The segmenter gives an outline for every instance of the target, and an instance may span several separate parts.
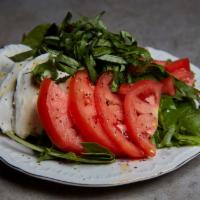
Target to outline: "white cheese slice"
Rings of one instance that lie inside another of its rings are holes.
[[[0,127],[2,132],[10,131],[12,130],[12,126],[13,110],[13,103],[12,105],[13,100],[13,96],[14,92],[12,91],[7,93],[1,98],[0,99]]]
[[[1,49],[0,50],[0,55],[7,56],[7,57],[11,57],[17,54],[28,51],[29,50],[31,50],[31,48],[25,45],[19,44],[9,44],[11,45],[7,45]]]
[[[44,54],[40,56],[27,63],[25,67],[23,69],[19,74],[17,79],[17,83],[16,90],[14,98],[15,106],[15,131],[17,135],[25,139],[28,135],[33,134],[40,133],[42,129],[40,122],[38,118],[37,109],[37,102],[39,90],[39,88],[34,85],[32,79],[32,74],[30,73],[36,65],[43,63],[47,61],[48,61],[48,54]]]
[[[19,44],[17,45],[8,45],[1,49],[0,50],[0,84],[2,83],[8,73],[12,70],[15,65],[15,63],[11,60],[8,57],[12,56],[16,54],[21,53],[26,51],[31,50],[31,48],[27,46]]]
[[[15,65],[14,62],[13,62],[5,56],[1,55],[0,56],[0,84],[2,83],[6,76],[12,69]]]
[[[0,50],[0,72],[2,72],[4,76],[0,78],[0,129],[4,132],[13,130],[12,124],[14,111],[13,106],[13,100],[14,92],[16,84],[16,80],[19,72],[27,62],[16,63],[16,64],[7,57],[8,56],[12,56],[19,53],[29,50],[30,50],[30,48],[24,45],[8,45],[1,49]]]

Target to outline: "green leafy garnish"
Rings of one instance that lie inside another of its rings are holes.
[[[27,34],[23,36],[22,43],[23,44],[29,46],[33,49],[35,50],[39,48],[41,45],[44,39],[44,37],[46,34],[51,25],[52,24],[41,24],[43,25],[39,25],[35,27],[32,31]]]
[[[110,151],[96,143],[92,143],[86,142],[88,143],[83,143],[84,151],[85,152],[80,155],[76,155],[75,153],[71,152],[65,153],[58,150],[52,147],[52,148],[40,146],[35,144],[33,144],[17,136],[16,136],[14,132],[5,132],[5,135],[19,143],[31,149],[36,152],[39,156],[39,161],[58,159],[60,159],[75,162],[89,164],[107,164],[111,163],[115,161],[115,157]]]
[[[12,61],[16,62],[20,62],[26,60],[26,59],[31,57],[35,55],[35,50],[30,50],[25,52],[12,56],[13,57],[9,57]]]
[[[159,112],[159,126],[154,136],[154,141],[159,148],[165,147],[178,146],[191,145],[195,145],[193,144],[199,145],[200,135],[200,110],[196,104],[193,99],[187,98],[183,95],[185,98],[183,99],[177,99],[176,95],[175,97],[167,96],[162,96]]]
[[[60,25],[52,24],[42,24],[36,27],[29,33],[24,36],[21,43],[31,46],[33,54],[29,55],[34,57],[46,53],[50,53],[49,60],[54,63],[54,69],[58,71],[60,70],[65,73],[72,75],[82,68],[86,68],[88,70],[91,81],[95,82],[103,71],[108,71],[108,65],[110,70],[114,75],[114,79],[111,86],[113,92],[118,90],[119,85],[122,81],[117,79],[123,79],[123,82],[129,82],[134,74],[128,69],[132,66],[140,66],[140,71],[143,71],[144,65],[151,64],[151,56],[147,49],[138,46],[134,37],[129,33],[125,31],[121,31],[118,33],[113,33],[109,31],[102,21],[101,18],[104,12],[92,19],[86,17],[82,17],[73,23],[71,13],[68,13]],[[41,70],[37,69],[37,73],[33,72],[33,76],[37,81],[43,79],[37,77],[43,77],[47,74],[47,68],[40,64]],[[14,56],[21,58],[14,61],[21,61],[28,57],[28,51],[26,56],[18,55]],[[48,70],[48,72],[53,80],[55,80],[55,71]],[[122,64],[124,68],[123,72],[118,70],[121,66]]]

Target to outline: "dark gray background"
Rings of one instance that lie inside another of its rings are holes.
[[[21,35],[39,23],[50,22],[60,22],[68,10],[72,12],[76,18],[81,15],[93,16],[103,10],[107,13],[103,19],[111,30],[116,31],[123,29],[128,31],[135,35],[141,45],[151,46],[168,51],[177,56],[182,57],[188,56],[193,63],[200,66],[200,1],[196,0],[112,0],[98,1],[92,0],[56,0],[14,0],[0,0],[0,46],[7,44],[16,43],[20,41]],[[56,199],[90,199],[143,200],[200,200],[200,157],[198,157],[180,169],[167,175],[148,181],[121,187],[100,189],[93,189],[79,188],[64,186],[35,179],[14,171],[7,167],[2,163],[0,163],[0,200],[18,200],[25,199],[38,200],[42,199],[47,200]]]

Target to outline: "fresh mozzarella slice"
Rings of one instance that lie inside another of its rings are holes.
[[[8,45],[4,47],[1,49],[0,50],[0,55],[5,55],[3,56],[11,57],[17,54],[31,50],[31,48],[25,45],[19,44],[10,44],[12,45]]]
[[[7,93],[11,91],[14,91],[15,90],[16,82],[17,77],[20,70],[22,70],[23,66],[27,63],[26,61],[24,62],[14,64],[14,66],[11,72],[9,73],[8,74],[0,86],[0,98],[6,94]]]
[[[27,63],[26,65],[23,69],[19,74],[17,79],[17,83],[15,95],[14,99],[15,105],[15,131],[17,135],[25,139],[28,135],[33,134],[39,133],[42,129],[40,122],[38,118],[37,109],[37,105],[36,107],[38,96],[39,88],[35,86],[34,85],[32,81],[32,76],[30,72],[31,72],[36,65],[43,63],[47,61],[48,61],[48,54],[44,54],[40,56]]]
[[[24,63],[17,63],[10,73],[7,75],[5,79],[2,83],[0,87],[0,128],[3,132],[5,131],[9,131],[13,130],[12,125],[14,111],[13,104],[13,98],[16,85],[16,80],[19,72],[27,62],[22,62]]]
[[[1,49],[0,50],[0,84],[2,83],[8,73],[12,70],[15,65],[15,63],[7,57],[13,56],[20,53],[30,50],[31,50],[31,48],[27,46],[19,44],[17,45],[8,45]]]
[[[0,78],[1,85],[0,86],[0,129],[4,132],[13,130],[12,125],[13,116],[14,112],[13,105],[13,100],[14,92],[16,84],[16,80],[19,72],[27,62],[16,63],[16,64],[7,57],[8,56],[12,56],[18,53],[24,52],[25,51],[30,50],[30,48],[23,45],[9,45],[0,50],[0,71],[6,74],[5,75],[4,77]]]
[[[1,55],[0,56],[0,84],[2,83],[8,73],[11,71],[15,64],[13,63],[15,62],[13,62],[5,56]]]
[[[2,132],[11,131],[12,129],[12,124],[13,110],[13,106],[12,101],[13,103],[13,97],[14,91],[11,91],[7,93],[1,98],[0,99],[0,128]]]

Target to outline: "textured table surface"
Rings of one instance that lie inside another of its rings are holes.
[[[0,0],[0,46],[10,43],[18,43],[22,34],[37,24],[51,21],[60,22],[68,9],[77,17],[81,15],[93,16],[103,10],[107,13],[104,17],[104,20],[111,30],[116,31],[123,29],[133,33],[141,45],[150,46],[168,51],[177,56],[182,57],[188,56],[195,65],[200,66],[200,1],[196,0],[156,0],[107,0],[103,1],[75,0],[39,0],[17,0],[13,1],[9,0]],[[181,168],[171,173],[155,179],[143,182],[115,188],[95,189],[78,188],[60,185],[32,178],[15,171],[0,163],[0,199],[3,200],[53,200],[68,199],[73,200],[77,199],[122,200],[200,200],[200,157],[197,157]]]

